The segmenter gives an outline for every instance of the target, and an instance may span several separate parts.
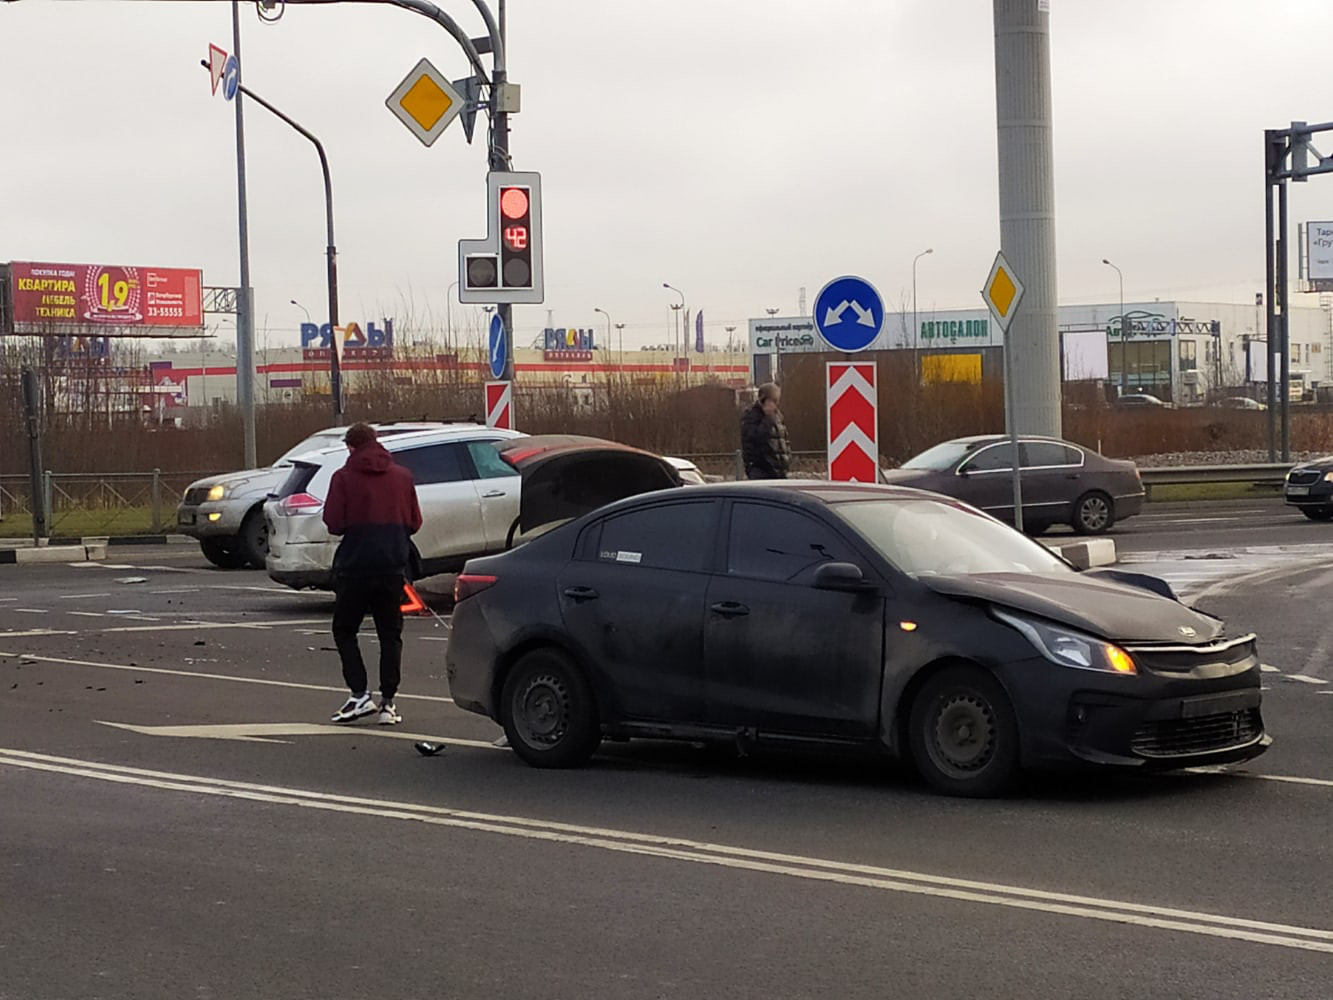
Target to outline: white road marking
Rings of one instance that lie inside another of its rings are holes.
[[[105,632],[150,632],[196,630],[236,629],[257,629],[261,630],[278,627],[316,624],[323,623],[325,619],[298,619],[292,620],[241,622],[202,622],[181,624],[117,627],[99,630]]]
[[[163,589],[149,591],[149,593],[156,595],[165,595],[176,594],[195,593],[199,591],[200,587],[183,587],[179,588]]]
[[[1272,673],[1281,673],[1280,668],[1267,664],[1260,664],[1261,672]]]
[[[100,612],[78,611],[71,611],[67,614],[78,616],[97,617],[107,617],[106,613]]]
[[[62,635],[74,635],[79,634],[75,631],[69,630],[39,629],[35,629],[24,631],[8,631],[0,632],[0,640],[29,637],[38,637]]]
[[[108,597],[112,596],[110,592],[100,592],[98,593],[78,594],[58,595],[60,599],[65,600],[86,599]]]
[[[446,642],[450,641],[448,637],[444,636],[423,636],[418,638],[420,638],[424,641],[429,641]]]
[[[21,608],[12,608],[11,611],[17,613],[24,613],[45,614],[50,613],[45,609]]]
[[[1333,954],[1333,931],[1314,928],[1009,885],[677,838],[631,831],[567,824],[527,817],[471,812],[409,802],[338,795],[291,787],[264,785],[121,766],[0,748],[0,765],[197,795],[207,795],[400,820],[537,841],[770,874],[897,893],[934,897],[1269,945]]]
[[[396,726],[382,726],[374,721],[374,716],[367,716],[370,721],[361,724],[267,723],[167,726],[143,726],[95,720],[99,724],[150,736],[247,741],[254,742],[291,742],[280,738],[290,736],[370,736],[413,741],[427,741],[471,748],[498,749],[490,742],[404,732]]]
[[[1313,685],[1323,685],[1328,683],[1326,679],[1295,673],[1283,675],[1289,679]]]
[[[18,598],[10,597],[0,598],[0,603],[16,602]]]
[[[54,657],[25,652],[0,651],[0,658],[22,658],[44,663],[114,670],[261,685],[325,692],[334,692],[346,695],[347,689],[343,686],[330,686],[263,678],[219,674],[126,664],[119,664]],[[452,697],[406,694],[400,691],[394,700],[406,700],[453,704]],[[78,633],[43,630],[25,633],[0,633],[0,640],[37,635],[70,635]]]

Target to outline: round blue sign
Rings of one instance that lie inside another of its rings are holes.
[[[493,378],[497,380],[504,378],[507,348],[504,327],[501,319],[498,313],[490,318],[488,356],[490,370]]]
[[[235,97],[239,84],[239,64],[235,55],[229,55],[226,60],[224,66],[222,83],[224,98],[229,101]]]
[[[874,287],[864,279],[852,276],[841,276],[827,283],[815,298],[813,318],[816,329],[827,344],[836,350],[849,353],[863,350],[873,343],[883,328],[885,315],[882,299]]]

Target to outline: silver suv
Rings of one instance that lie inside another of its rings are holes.
[[[414,537],[427,575],[455,571],[469,558],[506,549],[519,516],[521,476],[516,468],[502,459],[495,444],[524,434],[475,425],[453,425],[379,439],[397,463],[412,472],[424,525]],[[277,494],[263,506],[268,525],[267,574],[275,581],[296,589],[332,587],[332,560],[339,541],[328,534],[321,515],[333,474],[344,465],[349,452],[340,445],[296,458]]]
[[[182,534],[198,539],[204,556],[215,565],[228,570],[248,566],[263,569],[268,551],[268,527],[262,511],[265,500],[280,487],[290,472],[296,456],[340,445],[347,428],[334,427],[317,432],[289,449],[270,467],[213,476],[191,483],[177,509],[177,530]],[[380,438],[449,426],[442,421],[427,422],[393,422],[374,424]]]

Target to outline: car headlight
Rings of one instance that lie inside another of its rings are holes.
[[[1137,674],[1137,668],[1129,653],[1117,646],[1080,632],[1037,620],[1025,618],[995,609],[994,616],[1023,634],[1047,660],[1062,666],[1128,675]]]
[[[1333,471],[1324,474],[1323,479],[1326,482],[1333,482]]]
[[[225,485],[215,485],[209,489],[207,496],[208,501],[218,501],[225,497],[227,489]]]

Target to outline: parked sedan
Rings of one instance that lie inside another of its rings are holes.
[[[1333,521],[1333,456],[1326,456],[1294,466],[1286,475],[1284,485],[1284,497],[1287,504],[1297,507],[1309,519],[1319,521]]]
[[[1029,534],[1039,534],[1055,524],[1067,523],[1081,534],[1102,534],[1116,523],[1141,512],[1145,493],[1136,465],[1130,461],[1109,459],[1073,443],[1052,438],[1024,437],[1019,439],[1024,527]],[[885,482],[929,490],[955,497],[1010,523],[1014,522],[1012,484],[1013,448],[1007,435],[986,435],[946,441],[909,460],[899,469],[883,471]]]
[[[511,552],[469,561],[459,577],[446,667],[454,703],[500,722],[515,753],[535,767],[583,764],[607,736],[855,749],[908,757],[928,783],[949,794],[990,795],[1006,790],[1022,767],[1088,762],[1139,770],[1246,760],[1266,749],[1255,637],[1226,635],[1221,621],[1181,605],[1162,581],[1108,570],[1079,573],[1039,544],[957,500],[897,487],[788,481],[694,486],[625,500],[563,525]]]

